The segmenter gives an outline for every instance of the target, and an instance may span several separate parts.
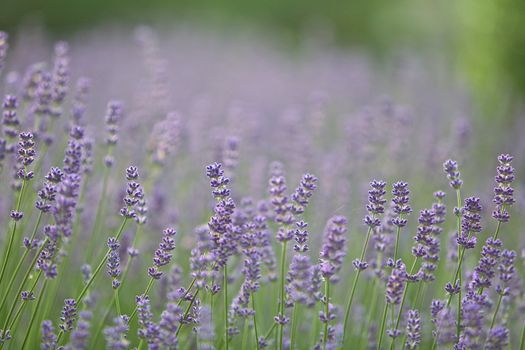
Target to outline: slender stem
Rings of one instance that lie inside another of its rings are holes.
[[[291,331],[290,346],[290,350],[292,350],[294,349],[295,341],[295,336],[297,324],[297,314],[298,304],[296,303],[294,303],[293,307],[291,325]]]
[[[138,345],[138,350],[141,350],[144,343],[144,338],[141,338]]]
[[[377,348],[377,350],[380,350],[381,348],[383,335],[385,328],[386,321],[388,308],[389,303],[385,303],[385,306],[383,311],[382,322],[380,330]]]
[[[119,297],[118,288],[115,288],[114,291],[114,299],[115,305],[117,312],[118,315],[120,315],[122,314],[120,304]]]
[[[147,295],[149,292],[152,286],[155,279],[152,277],[151,276],[147,286],[145,290],[141,295]],[[138,309],[138,306],[136,305],[130,317],[129,316],[128,324],[131,323]]]
[[[254,309],[253,320],[254,325],[255,339],[256,349],[259,350],[259,340],[257,324],[256,315],[257,315],[255,305],[255,293],[252,293],[251,295],[252,307],[253,311]],[[293,350],[293,334],[292,332],[292,336],[291,349]],[[213,298],[213,295],[210,297]]]
[[[523,331],[521,331],[520,350],[525,350],[525,323],[523,323]]]
[[[228,326],[228,279],[227,264],[225,264],[223,268],[223,285],[224,291],[223,296],[224,296],[223,300],[224,306],[224,332],[225,346],[226,350],[230,349],[229,348]]]
[[[106,320],[109,315],[109,314],[111,311],[111,305],[113,302],[106,308],[106,309],[101,319],[99,324],[93,337],[93,347],[91,348],[97,348],[97,345],[98,339],[103,328]]]
[[[277,323],[274,322],[264,337],[265,340],[267,340],[270,336],[275,328],[276,328],[277,324]]]
[[[346,308],[344,321],[343,326],[343,333],[342,346],[344,349],[345,345],[347,326],[352,305],[356,289],[360,276],[361,270],[357,270],[356,273]],[[367,233],[365,242],[361,253],[360,260],[363,261],[365,255],[372,230],[372,226],[369,226]]]
[[[105,201],[109,179],[110,171],[111,167],[105,166],[103,177],[102,189],[97,207],[93,227],[90,236],[90,243],[87,248],[86,253],[86,259],[88,263],[91,261],[95,247],[96,240],[96,236],[100,230],[101,225],[102,221],[101,217],[105,206]],[[112,151],[112,147],[111,144],[108,148],[107,155],[110,155]]]
[[[329,317],[329,313],[330,293],[330,284],[329,277],[325,279],[325,295],[326,299],[325,306],[325,314],[326,320],[324,324],[323,343],[323,349],[326,349],[328,336]]]
[[[7,319],[6,320],[4,328],[6,330],[11,330],[12,333],[14,333],[14,326],[21,314],[27,302],[23,302],[20,306],[15,315],[14,319],[12,323],[9,323],[10,318],[12,315],[12,311],[15,309],[12,309]],[[30,289],[30,292],[33,292],[37,285],[42,272],[40,271],[34,281],[33,284]],[[39,297],[39,301],[43,299],[43,290],[41,294]],[[0,349],[2,349],[5,342],[1,342],[3,343],[0,343]],[[31,329],[30,327],[27,331],[29,333]],[[36,314],[37,309],[36,308],[34,314]]]
[[[7,266],[9,262],[9,258],[11,254],[15,238],[17,225],[17,221],[14,221],[12,230],[7,247],[7,251],[6,251],[0,274],[0,286],[2,282],[6,271]],[[26,180],[22,180],[22,186],[19,193],[15,210],[18,211],[20,210],[21,201],[24,191],[26,184]]]
[[[241,346],[241,349],[247,349],[246,345],[247,343],[248,324],[248,320],[246,317],[244,320],[243,334]]]
[[[9,311],[8,316],[5,321],[3,329],[8,329],[8,324],[16,306],[19,299],[18,299],[22,291],[25,284],[26,283],[39,256],[42,251],[47,243],[47,238],[33,259],[31,263],[31,265],[26,272],[19,287],[17,291],[16,297],[14,299],[12,303]],[[37,281],[41,274],[41,272],[38,273]]]
[[[394,264],[397,260],[398,256],[398,251],[399,241],[401,226],[397,226],[396,234],[396,238],[394,252]],[[400,214],[400,218],[404,217],[402,216],[404,215]]]
[[[10,278],[5,294],[0,305],[0,310],[2,310],[4,306],[10,291],[11,291],[16,277],[22,265],[30,251],[30,249],[26,249],[23,254]],[[31,243],[35,239],[36,233],[40,224],[43,212],[40,211],[39,215],[30,239]],[[34,263],[30,265],[29,271],[32,270]],[[39,253],[35,256],[38,257]]]
[[[458,266],[459,289],[458,298],[457,317],[456,336],[458,340],[460,335],[461,329],[461,314],[462,292],[462,272],[460,267],[461,261]],[[461,192],[459,188],[456,191],[457,203],[457,207],[460,208],[461,206]],[[459,215],[457,218],[457,226],[458,238],[461,234],[461,218]],[[455,283],[455,280],[452,282]],[[458,248],[459,250],[459,245]]]
[[[76,300],[77,304],[81,304],[80,303],[84,297],[91,285],[94,281],[101,269],[104,265],[109,257],[110,250],[109,248],[102,260],[99,264],[90,278],[80,293]],[[128,218],[124,218],[121,225],[118,230],[116,235],[116,239],[119,240],[122,233],[127,222]]]
[[[377,303],[377,294],[378,290],[377,286],[378,286],[377,280],[374,279],[373,284],[373,288],[370,307],[367,309],[368,313],[368,316],[366,322],[361,325],[361,329],[360,329],[357,347],[359,350],[361,347],[362,335],[365,334],[365,329],[368,331],[372,318],[376,315],[375,314]]]
[[[77,305],[80,304],[92,284],[109,257],[110,250],[109,248],[103,258],[82,290],[76,299]],[[115,236],[118,241],[122,233],[127,222],[128,218],[125,217]],[[64,332],[61,329],[57,337],[57,347]],[[130,320],[131,322],[131,317]]]
[[[284,315],[285,283],[284,285],[285,275],[286,255],[287,241],[282,241],[281,262],[281,266],[280,287],[279,314],[282,319]],[[283,342],[284,324],[279,323],[279,345],[278,349],[283,349]]]
[[[200,289],[197,289],[197,290],[194,295],[193,295],[189,305],[187,307],[183,316],[184,321],[185,320],[191,309],[200,291]],[[176,334],[176,336],[178,336],[184,324],[182,322],[178,328]]]
[[[492,329],[493,329],[497,316],[498,312],[500,308],[501,303],[503,296],[504,295],[500,294],[497,302],[496,307],[491,323],[489,330],[489,334]]]
[[[35,321],[36,319],[37,313],[36,311],[32,314],[28,327],[21,349],[25,349],[26,344],[29,339],[30,332]],[[47,284],[48,280],[46,279],[45,278],[41,291],[40,296],[35,307],[36,310],[38,310],[43,299],[44,294]]]

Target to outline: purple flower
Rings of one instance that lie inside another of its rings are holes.
[[[487,337],[486,343],[484,349],[490,350],[494,350],[505,349],[509,344],[509,331],[506,327],[502,326],[497,326],[491,329]]]
[[[85,113],[86,109],[87,102],[86,102],[90,87],[91,87],[91,82],[88,78],[80,77],[76,82],[72,105],[72,110],[71,112],[74,124],[79,125],[84,125],[82,120]]]
[[[298,215],[304,213],[304,211],[309,202],[310,197],[312,196],[313,192],[317,187],[317,178],[313,175],[308,173],[303,175],[300,184],[296,189],[294,193],[291,195],[292,203],[291,209],[294,215]]]
[[[59,325],[60,329],[64,332],[70,332],[73,328],[73,324],[77,315],[77,305],[74,299],[64,299],[64,306],[62,310],[60,319],[62,323]]]
[[[513,157],[507,154],[503,154],[498,157],[499,165],[497,168],[497,173],[495,180],[497,185],[494,189],[494,198],[493,202],[496,204],[496,208],[491,215],[497,220],[501,222],[508,222],[510,217],[508,209],[515,201],[514,196],[514,190],[511,186],[514,179],[514,169],[511,164]]]
[[[421,321],[419,311],[414,309],[408,311],[408,317],[406,329],[407,335],[407,339],[405,345],[408,349],[416,349],[419,345],[421,341]]]
[[[136,297],[138,320],[139,329],[138,330],[138,336],[143,339],[145,339],[150,347],[158,345],[159,326],[153,322],[153,315],[150,310],[150,304],[149,299],[147,295],[142,295]]]
[[[80,350],[87,349],[89,344],[90,327],[90,323],[92,318],[92,313],[89,311],[81,311],[79,314],[79,319],[77,323],[76,327],[72,332],[70,338],[70,346],[66,347],[67,349],[76,350]]]
[[[392,201],[394,206],[392,206],[394,213],[398,215],[397,217],[392,220],[392,221],[395,226],[402,227],[406,226],[407,222],[408,221],[401,216],[409,214],[412,210],[409,204],[409,195],[408,184],[404,182],[397,182],[393,184],[393,189],[392,193],[393,197]]]
[[[483,288],[488,288],[492,285],[491,281],[495,274],[495,270],[499,260],[502,244],[501,240],[490,237],[487,240],[481,251],[481,256],[477,266],[475,267],[474,272],[472,278],[471,287],[476,289]]]
[[[14,140],[19,136],[20,121],[17,115],[18,101],[16,96],[12,95],[6,95],[2,105],[3,109],[2,118],[3,131],[6,137],[10,144],[6,144],[6,153],[14,153],[15,147]]]
[[[513,278],[515,271],[515,267],[514,267],[516,256],[516,252],[511,250],[504,250],[501,254],[501,262],[498,268],[499,273],[499,277],[500,283],[497,285],[496,290],[499,294],[504,295],[508,295],[510,292],[510,283]]]
[[[279,163],[274,163],[272,166],[272,175],[269,181],[269,185],[270,201],[273,207],[274,215],[274,221],[280,224],[287,226],[291,225],[294,219],[294,218],[291,212],[292,208],[292,204],[290,203],[289,198],[286,194],[287,189],[286,182],[282,169],[282,165]],[[280,232],[281,241],[293,239],[293,232]],[[291,231],[287,229],[282,228],[282,230]]]
[[[19,135],[18,149],[17,154],[18,152],[17,162],[18,160],[18,170],[17,174],[20,179],[27,181],[32,179],[34,175],[33,171],[28,171],[27,167],[32,164],[35,158],[36,153],[34,147],[35,145],[33,133],[29,132],[21,132]]]
[[[41,325],[41,341],[40,348],[43,350],[54,350],[57,344],[57,335],[53,332],[55,332],[55,328],[53,326],[51,321],[49,320],[44,320]]]
[[[129,317],[126,315],[122,315],[115,318],[113,327],[108,327],[104,329],[104,336],[106,340],[106,345],[107,349],[114,350],[123,350],[128,349],[130,343],[126,336],[129,329],[128,320],[129,322]]]
[[[165,310],[162,312],[160,321],[159,322],[159,340],[161,345],[166,349],[173,350],[177,349],[178,343],[178,339],[176,335],[179,323],[179,320],[182,316],[182,309],[175,303],[168,303]]]
[[[226,138],[222,152],[222,162],[227,173],[228,178],[233,179],[234,175],[235,168],[237,167],[239,159],[239,145],[240,141],[238,137],[231,136]]]
[[[477,241],[476,234],[481,231],[481,223],[480,225],[481,217],[480,213],[482,209],[479,198],[475,197],[467,197],[464,202],[463,213],[461,223],[461,235],[457,239],[457,243],[462,246],[466,249],[473,249]]]
[[[311,297],[309,291],[309,287],[311,286],[312,274],[312,267],[310,257],[302,254],[295,254],[292,259],[288,273],[287,279],[288,285],[288,293],[291,302],[303,304],[307,304],[311,302]]]
[[[208,225],[210,232],[211,238],[214,244],[213,253],[216,260],[215,268],[218,269],[225,265],[229,256],[233,255],[237,250],[237,244],[239,235],[239,228],[233,224],[232,216],[235,209],[235,204],[233,200],[230,196],[230,191],[227,186],[230,180],[224,176],[224,172],[221,168],[221,164],[215,163],[206,167],[206,174],[210,180],[210,185],[212,188],[212,192],[216,200],[214,211],[214,215],[209,220]]]
[[[341,268],[346,252],[346,241],[347,221],[345,217],[341,216],[333,216],[328,222],[324,232],[323,244],[320,253],[320,262],[321,272],[324,278],[328,280],[332,278]]]
[[[106,140],[107,145],[114,145],[118,142],[118,138],[119,124],[123,116],[123,106],[121,102],[117,101],[110,101],[107,107],[107,111],[105,119],[107,135]]]
[[[406,274],[406,269],[404,264],[400,264],[402,265],[393,269],[391,275],[388,277],[386,287],[386,292],[385,294],[387,303],[395,305],[400,304],[402,295],[404,291],[407,273]]]
[[[294,231],[294,238],[296,242],[294,246],[294,251],[302,253],[306,252],[309,250],[308,243],[308,233],[307,229],[306,229],[308,225],[304,221],[300,221],[296,222],[296,228]]]
[[[62,104],[66,96],[68,90],[69,76],[70,75],[69,68],[69,59],[68,55],[69,51],[69,47],[67,43],[62,41],[55,44],[54,51],[55,55],[53,64],[52,79],[52,98],[51,115],[54,117],[58,117],[62,115]]]
[[[457,162],[449,159],[443,165],[443,167],[448,178],[450,182],[450,186],[454,189],[456,190],[460,189],[463,182],[461,180]]]
[[[171,251],[175,249],[175,242],[173,237],[177,234],[174,228],[166,228],[163,232],[162,240],[159,245],[159,248],[155,251],[153,259],[153,266],[148,269],[148,273],[152,278],[156,279],[160,279],[163,273],[159,269],[164,266],[169,264],[171,260],[172,256]]]
[[[459,340],[459,344],[467,349],[482,349],[482,342],[484,326],[483,318],[484,312],[484,305],[475,299],[470,299],[468,296],[464,298],[462,305],[462,311],[463,319],[462,326],[464,327],[463,332]]]
[[[137,167],[131,166],[126,169],[126,177],[128,181],[126,191],[126,195],[123,200],[125,206],[120,210],[120,214],[125,217],[129,219],[133,219],[137,217],[137,207],[140,201],[144,199],[144,193],[141,184],[137,182],[139,176]]]
[[[118,252],[119,246],[120,248],[120,243],[113,237],[109,237],[107,244],[110,250],[109,255],[107,261],[107,272],[110,277],[112,277],[112,288],[117,289],[120,285],[119,276],[121,275],[120,262],[120,256]]]
[[[439,239],[435,236],[436,230],[434,225],[435,221],[435,212],[427,209],[422,209],[419,214],[417,232],[414,238],[416,245],[411,249],[414,256],[422,258],[423,262],[420,268],[419,273],[420,277],[426,282],[434,280],[434,271],[436,270],[439,259],[440,245]]]
[[[368,203],[366,207],[368,214],[364,219],[364,223],[369,226],[373,228],[374,227],[380,226],[381,222],[378,216],[384,213],[384,206],[387,200],[382,197],[386,194],[385,188],[386,182],[382,181],[373,180],[369,185],[373,188],[368,191]]]

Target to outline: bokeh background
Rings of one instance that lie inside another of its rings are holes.
[[[229,30],[247,30],[254,29],[267,34],[290,49],[296,49],[312,38],[348,48],[368,51],[379,61],[387,61],[394,55],[409,49],[422,55],[435,56],[445,56],[453,69],[466,78],[479,95],[478,101],[487,113],[492,113],[497,100],[502,98],[514,100],[525,95],[525,32],[522,25],[525,21],[525,4],[521,0],[483,1],[470,0],[460,1],[403,1],[389,2],[377,0],[361,1],[270,0],[266,1],[219,0],[190,1],[186,0],[130,0],[126,1],[118,0],[68,1],[62,0],[2,0],[0,15],[0,28],[14,32],[25,25],[38,24],[55,36],[61,38],[71,37],[80,31],[109,23],[126,25],[143,24],[168,25],[183,21],[207,28]]]

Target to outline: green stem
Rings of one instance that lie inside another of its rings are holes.
[[[246,317],[244,320],[243,334],[241,346],[241,349],[247,349],[246,345],[247,343],[248,324],[248,320]]]
[[[253,293],[251,294],[252,304],[252,309],[254,310],[253,319],[254,326],[255,338],[256,349],[259,350],[259,341],[257,324],[256,317],[257,314],[255,310],[256,310],[255,305],[255,293]],[[291,349],[293,350],[293,334],[292,332],[292,336]],[[210,297],[213,298],[213,295]]]
[[[365,329],[368,331],[369,327],[370,324],[372,319],[375,315],[377,303],[377,294],[378,290],[377,286],[378,286],[377,280],[374,279],[373,284],[373,289],[372,293],[371,304],[369,308],[366,310],[368,310],[368,314],[367,321],[361,325],[357,347],[359,350],[361,347],[362,335],[365,334],[366,336]]]
[[[37,312],[33,312],[33,313],[30,320],[23,343],[21,349],[25,349],[27,342],[29,339],[30,332],[35,321],[36,320]],[[39,308],[44,295],[48,280],[46,278],[45,280],[42,287],[42,289],[40,295],[40,296],[35,307],[35,311],[36,310],[40,309]]]
[[[27,281],[40,254],[44,248],[47,243],[47,239],[46,239],[33,259],[30,266],[26,272],[21,282],[17,291],[16,297],[14,298],[9,311],[8,316],[5,321],[3,329],[8,329],[8,324],[16,306],[19,299],[18,299],[24,287],[24,286]],[[37,277],[40,277],[41,272],[39,272]]]
[[[346,308],[344,321],[343,326],[343,332],[342,347],[345,348],[345,343],[347,330],[347,326],[352,305],[356,289],[360,276],[361,270],[357,270],[354,279],[350,295],[347,304]],[[368,244],[372,230],[372,226],[369,226],[367,233],[365,242],[361,253],[360,260],[363,261],[365,256]]]
[[[87,292],[107,260],[111,251],[112,250],[108,249],[102,260],[99,264],[86,284],[76,299],[77,305],[79,305],[85,296]],[[122,222],[122,223],[117,232],[116,236],[116,240],[119,240],[122,233],[127,222],[128,218],[126,216]],[[57,340],[57,347],[64,332],[61,330],[58,335]]]
[[[6,320],[4,328],[6,330],[10,330],[14,335],[14,326],[21,314],[27,302],[23,302],[20,306],[15,315],[13,322],[10,325],[9,321],[11,316],[12,316],[12,312],[11,312]],[[33,292],[37,285],[40,277],[41,275],[41,271],[40,271],[37,276],[37,277],[33,283],[32,287],[30,288],[29,292]],[[43,299],[43,290],[41,294],[39,297],[39,301]],[[1,342],[3,343],[0,343],[0,349],[2,349],[5,342]],[[29,333],[31,329],[30,327],[27,331]],[[36,314],[37,309],[36,308],[34,314]],[[16,306],[16,301],[15,304]]]
[[[147,295],[149,292],[152,286],[155,279],[152,277],[151,276],[147,286],[145,290],[141,295]],[[135,316],[138,309],[137,305],[136,305],[130,317],[129,316],[128,324],[130,324]]]
[[[399,226],[397,226],[396,234],[396,238],[394,252],[394,263],[396,263],[398,255],[398,251],[399,241],[401,227]],[[402,215],[400,215],[401,220],[402,219]]]
[[[30,251],[30,249],[26,249],[23,254],[10,278],[5,294],[0,305],[0,310],[2,310],[4,306],[10,291],[11,291],[16,277],[22,265]],[[31,236],[30,239],[31,243],[35,239],[36,233],[40,224],[43,213],[41,210]],[[32,264],[29,268],[30,272],[34,264]],[[35,256],[38,257],[39,253]]]
[[[223,285],[224,291],[223,296],[224,296],[223,300],[224,306],[224,332],[225,346],[226,350],[230,349],[229,348],[228,324],[228,279],[227,264],[225,264],[223,268]]]
[[[458,266],[459,289],[458,298],[457,317],[456,336],[458,340],[460,335],[461,329],[461,314],[462,292],[462,272],[460,266]],[[461,193],[459,187],[456,191],[457,203],[457,207],[460,208],[461,206]],[[457,226],[458,238],[461,233],[461,218],[459,215],[457,218]],[[452,282],[455,283],[455,280]],[[459,251],[459,244],[458,249]],[[464,253],[464,248],[463,251]]]
[[[382,321],[379,336],[377,348],[377,350],[380,350],[381,348],[383,335],[385,328],[386,321],[388,308],[389,303],[385,303],[385,306],[383,312]]]
[[[292,350],[294,349],[295,341],[295,336],[297,324],[297,318],[296,320],[297,314],[298,304],[296,303],[294,303],[292,312],[291,329],[290,346],[290,350]]]
[[[114,299],[115,305],[117,312],[118,315],[120,315],[122,314],[120,304],[119,297],[118,288],[115,288],[114,291]]]
[[[102,189],[96,211],[93,227],[91,233],[89,237],[89,243],[86,252],[86,260],[89,264],[92,260],[93,254],[97,240],[95,236],[99,233],[102,221],[101,217],[105,206],[105,201],[109,179],[110,171],[111,167],[105,166],[103,177]],[[112,151],[112,147],[110,145],[108,149],[107,155],[111,155]]]
[[[503,296],[504,295],[500,294],[497,302],[496,307],[491,323],[489,330],[489,334],[492,329],[493,329],[497,316],[498,312],[500,308],[501,303]]]
[[[200,291],[200,289],[197,289],[191,300],[189,305],[187,307],[183,316],[183,319],[187,319],[186,318],[190,311]],[[184,324],[181,324],[178,328],[176,334],[176,336],[178,336],[180,332],[180,331],[183,327]]]
[[[520,349],[521,350],[525,350],[525,322],[523,325],[523,330],[521,332]]]
[[[6,251],[0,274],[0,284],[1,286],[3,280],[12,250],[15,239],[17,225],[17,221],[14,221],[12,230],[7,247],[7,251]],[[18,211],[20,210],[22,196],[23,196],[24,191],[26,184],[26,180],[22,180],[22,186],[19,193],[15,210]]]
[[[330,287],[329,276],[325,281],[325,295],[326,299],[325,306],[325,312],[326,322],[324,323],[323,342],[323,349],[326,349],[327,343],[329,320],[329,313],[330,293]]]
[[[284,318],[285,301],[284,303],[285,297],[285,285],[284,283],[285,279],[285,275],[286,255],[287,241],[282,241],[281,262],[281,267],[280,286],[279,315]],[[283,345],[283,341],[284,325],[279,323],[279,349],[282,349]]]

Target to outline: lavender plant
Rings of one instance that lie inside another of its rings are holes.
[[[506,155],[479,158],[463,137],[465,127],[472,129],[471,142],[480,142],[470,119],[457,120],[436,118],[427,111],[461,109],[466,100],[453,84],[442,91],[432,84],[425,90],[419,85],[429,79],[428,71],[399,72],[404,105],[374,95],[385,87],[379,74],[342,54],[306,58],[301,70],[268,48],[257,48],[256,54],[274,59],[261,61],[261,73],[252,65],[253,55],[221,42],[208,56],[182,40],[175,65],[169,45],[144,26],[135,33],[140,47],[127,47],[125,41],[102,47],[97,43],[56,42],[49,58],[26,67],[20,58],[23,41],[7,50],[9,37],[0,31],[0,93],[3,99],[0,132],[0,228],[0,349],[324,349],[450,349],[525,349],[525,324],[523,317],[523,262],[517,254],[524,222],[519,171],[523,168],[523,157]],[[496,173],[494,191],[485,191],[489,162]],[[172,73],[189,62],[193,68],[173,79]],[[449,183],[453,196],[434,190]],[[251,83],[236,85],[248,71]],[[354,74],[348,83],[340,74],[346,71]],[[142,50],[142,55],[129,55],[130,50]],[[412,114],[422,114],[416,123]],[[388,181],[368,180],[377,176]]]

